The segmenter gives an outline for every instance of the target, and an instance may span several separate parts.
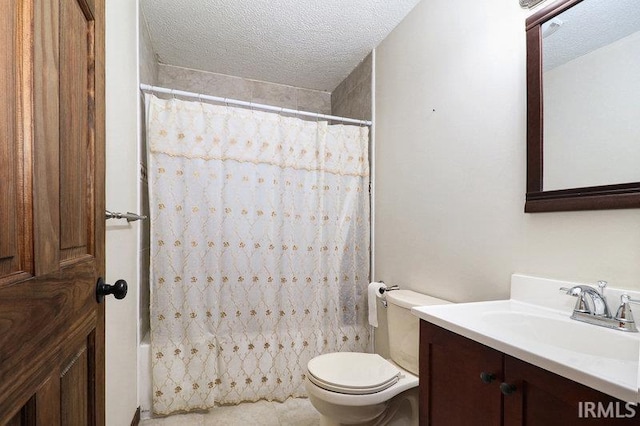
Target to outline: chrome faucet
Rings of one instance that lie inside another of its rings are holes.
[[[566,291],[567,294],[578,298],[575,305],[574,312],[582,313],[607,318],[611,318],[611,314],[608,307],[604,293],[604,289],[607,285],[607,281],[598,281],[598,289],[587,285],[577,285],[568,289],[566,288],[561,288],[560,291]]]
[[[577,285],[570,288],[560,288],[560,291],[564,291],[568,295],[578,297],[571,318],[580,321],[587,323],[620,330],[636,332],[638,331],[629,306],[629,302],[637,302],[626,295],[621,296],[621,304],[617,311],[615,316],[611,315],[604,292],[607,285],[607,281],[597,281],[598,289],[587,285]]]
[[[636,303],[640,303],[640,300],[636,300],[631,298],[626,294],[622,294],[620,298],[620,305],[618,309],[614,319],[619,322],[621,327],[624,324],[629,331],[633,331],[637,332],[638,330],[635,324],[635,321],[630,306],[630,302]]]

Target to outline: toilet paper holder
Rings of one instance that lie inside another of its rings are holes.
[[[382,287],[378,289],[378,292],[383,296],[385,292],[394,291],[394,290],[398,290],[401,288],[397,285],[391,285],[393,286],[386,287]],[[388,304],[387,300],[383,298],[381,301],[382,304],[386,309]],[[384,284],[384,281],[380,281],[380,283]]]

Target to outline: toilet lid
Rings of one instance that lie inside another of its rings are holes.
[[[309,361],[308,366],[309,380],[320,387],[332,391],[350,394],[368,394],[381,391],[390,387],[398,381],[400,373],[397,367],[380,356],[376,354],[345,352],[323,354]]]

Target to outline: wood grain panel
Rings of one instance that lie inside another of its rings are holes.
[[[33,89],[34,108],[33,112],[34,128],[34,180],[33,184],[34,202],[34,251],[36,276],[59,270],[59,249],[60,215],[59,196],[60,192],[59,169],[59,40],[59,5],[58,1],[36,0],[34,12],[34,63],[33,70],[34,76]]]
[[[104,218],[105,206],[105,68],[105,0],[95,0],[93,4],[95,9],[94,14],[94,53],[95,57],[94,66],[94,149],[93,192],[94,206],[93,236],[92,241],[94,245],[91,251],[95,257],[95,264],[100,276],[105,276],[105,222]],[[92,367],[96,385],[93,400],[94,404],[93,411],[95,417],[93,425],[103,426],[105,422],[105,341],[104,337],[105,329],[105,303],[97,306],[96,311],[97,315],[96,328],[92,335],[93,363]]]
[[[16,202],[15,198],[16,176],[16,158],[15,154],[16,142],[16,96],[7,96],[0,104],[0,180],[0,223],[5,224],[0,230],[0,259],[13,258],[16,254],[16,219],[15,214]],[[16,34],[17,12],[15,2],[0,2],[0,93],[7,94],[14,93],[17,82],[16,67],[14,67],[16,51],[14,42]]]
[[[89,94],[93,89],[93,82],[88,81],[93,69],[93,56],[91,43],[93,26],[89,25],[81,4],[76,0],[62,0],[60,15],[60,186],[63,190],[60,193],[60,227],[61,233],[60,246],[61,250],[86,247],[88,239],[89,199],[89,171],[90,157],[92,150],[92,133],[89,118],[92,101]],[[77,256],[78,251],[74,250],[70,253],[61,255],[65,259]]]
[[[21,418],[22,426],[37,426],[36,405],[36,398],[34,395],[28,402],[21,411]]]
[[[28,2],[16,2],[2,1],[0,5],[0,92],[3,96],[0,108],[0,225],[0,285],[8,284],[29,278],[33,272],[32,216],[31,143],[32,127],[30,122],[32,109],[31,105],[32,29],[32,4]]]
[[[61,412],[62,424],[67,425],[83,425],[90,424],[88,414],[89,404],[88,397],[90,388],[88,378],[88,355],[85,345],[64,369],[60,380],[61,382]]]
[[[43,425],[47,424],[56,425],[60,424],[60,407],[59,403],[60,397],[60,369],[54,369],[50,376],[45,381],[37,392],[36,397],[35,416],[37,425]]]
[[[22,426],[22,411],[18,412],[13,418],[11,418],[6,425],[7,426]]]
[[[104,218],[96,219],[96,212],[104,212],[104,0],[44,0],[24,1],[0,0],[0,89],[3,97],[0,108],[0,234],[2,257],[15,263],[9,276],[0,276],[0,424],[41,425],[79,424],[104,425],[104,305],[95,301],[95,285],[98,275],[104,276]],[[65,200],[78,201],[80,220],[69,220],[61,230],[60,208],[69,204]],[[76,173],[67,174],[67,180],[82,187],[80,195],[60,179],[61,167],[73,167],[78,158],[84,163]],[[60,156],[62,134],[76,136],[76,146],[63,146],[64,158]],[[71,116],[78,110],[85,114],[74,117],[60,115],[62,107]],[[60,60],[65,66],[65,81],[60,81]],[[79,347],[86,350],[75,360]],[[83,79],[68,72],[82,72]],[[60,41],[66,50],[61,54]],[[71,247],[61,251],[64,244]]]
[[[18,161],[17,152],[19,143],[16,123],[18,116],[18,99],[16,90],[19,81],[18,68],[15,60],[18,50],[15,42],[19,28],[19,10],[15,2],[6,2],[0,2],[0,93],[6,95],[0,105],[0,183],[0,221],[3,225],[0,229],[0,277],[5,277],[17,272],[20,268],[19,250],[17,232],[18,227],[17,202],[18,189],[20,178],[17,165]]]
[[[35,278],[21,284],[0,289],[0,371],[0,395],[14,395],[13,401],[0,401],[0,425],[4,421],[2,413],[10,413],[15,406],[6,406],[2,404],[18,404],[22,406],[37,392],[52,370],[59,367],[57,357],[66,358],[73,356],[81,342],[85,342],[96,326],[95,295],[95,283],[97,276],[93,262],[88,261],[42,278]],[[19,341],[20,345],[13,344]]]
[[[26,404],[25,406],[18,410],[16,414],[6,423],[6,426],[37,426],[36,409],[36,402],[35,397],[32,397]]]

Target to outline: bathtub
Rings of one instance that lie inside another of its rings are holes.
[[[152,417],[152,373],[151,356],[150,333],[148,331],[142,339],[139,346],[138,393],[140,401],[141,419],[148,419]]]

